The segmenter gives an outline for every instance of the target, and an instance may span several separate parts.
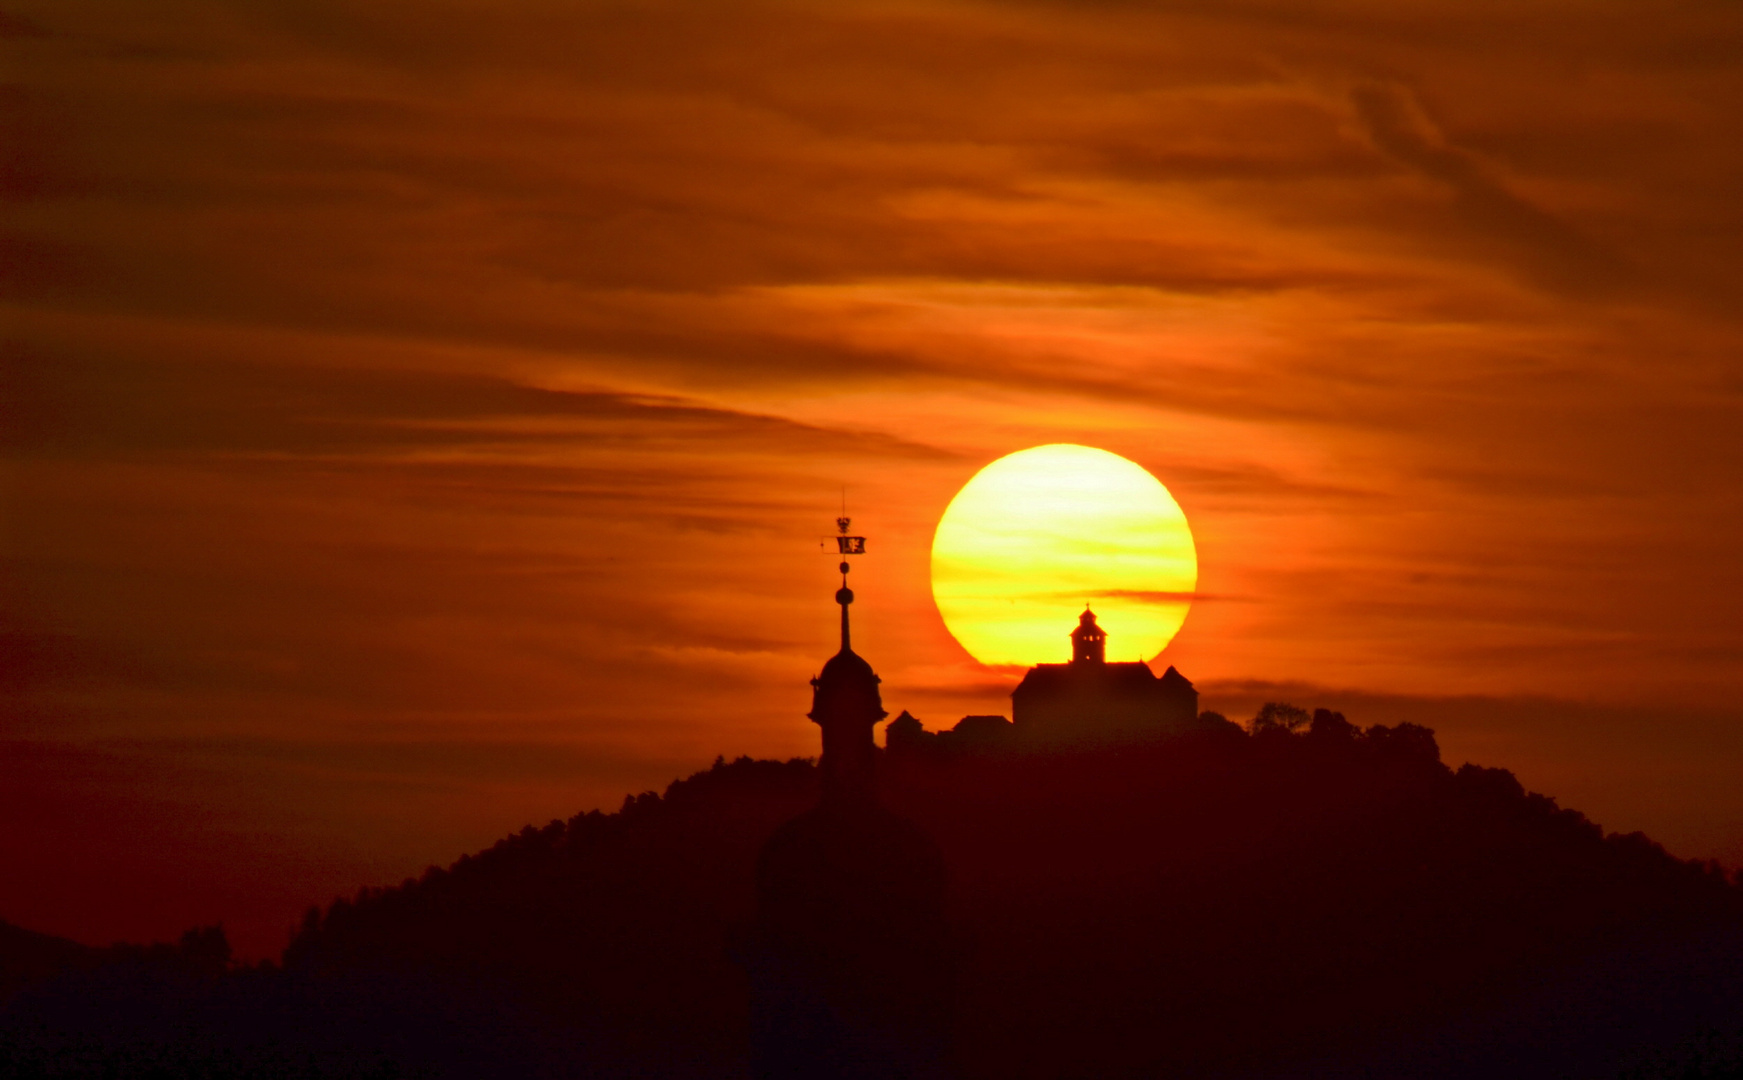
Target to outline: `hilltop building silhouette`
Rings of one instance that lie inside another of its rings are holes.
[[[1072,658],[1069,662],[1035,664],[1012,693],[1012,717],[977,715],[964,717],[953,729],[928,733],[921,721],[904,711],[886,730],[886,749],[898,755],[968,752],[1015,747],[1056,747],[1141,741],[1198,729],[1206,723],[1200,719],[1198,694],[1191,681],[1171,666],[1158,678],[1145,662],[1107,662],[1106,635],[1087,606],[1071,634]]]
[[[1183,732],[1197,725],[1199,695],[1190,681],[1171,665],[1159,679],[1143,661],[1109,663],[1106,659],[1106,635],[1087,605],[1072,633],[1072,660],[1067,663],[1043,663],[1032,667],[1012,694],[1012,722],[1017,736],[1036,742],[1098,741]]]
[[[757,920],[748,964],[751,981],[751,1042],[753,1074],[763,1080],[894,1077],[921,1079],[945,1077],[954,986],[944,912],[945,882],[942,852],[919,828],[877,805],[874,728],[885,716],[876,673],[851,647],[849,607],[855,598],[846,583],[849,563],[840,563],[840,648],[812,681],[813,703],[808,717],[822,729],[821,794],[819,806],[780,827],[763,848],[757,864]],[[862,553],[863,538],[847,537],[848,518],[838,519],[842,555]]]

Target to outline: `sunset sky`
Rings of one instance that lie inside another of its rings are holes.
[[[1743,858],[1743,6],[1731,0],[1620,4],[1608,0],[1092,3],[579,3],[2,0],[0,4],[0,441],[0,919],[86,941],[163,938],[221,919],[245,956],[274,954],[304,907],[364,884],[392,883],[531,823],[605,806],[728,756],[814,754],[807,682],[835,646],[834,558],[818,553],[843,497],[871,552],[855,568],[855,645],[881,673],[886,706],[945,728],[966,712],[1006,712],[1016,673],[978,667],[944,630],[926,579],[933,526],[960,486],[999,455],[1055,441],[1102,447],[1149,468],[1179,501],[1197,538],[1199,600],[1163,656],[1237,720],[1269,698],[1436,727],[1446,759],[1500,766],[1617,831],[1645,830],[1682,856]]]

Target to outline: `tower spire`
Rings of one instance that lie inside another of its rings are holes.
[[[841,608],[840,629],[840,652],[845,653],[851,652],[851,636],[849,614],[849,607],[853,599],[853,594],[846,584],[846,572],[849,564],[844,561],[840,564],[843,571],[843,583],[837,594],[837,601]]]
[[[814,696],[810,718],[822,728],[822,767],[825,804],[834,806],[867,805],[874,800],[872,769],[875,756],[873,726],[885,717],[878,688],[879,680],[869,664],[851,650],[849,607],[855,597],[847,584],[850,556],[865,554],[865,537],[849,535],[851,520],[844,515],[837,519],[838,533],[836,539],[842,583],[835,596],[841,611],[841,642],[839,652],[825,664],[821,674],[812,681]]]
[[[845,499],[844,495],[844,514],[836,519],[839,534],[836,538],[839,554],[843,557],[838,567],[842,577],[842,583],[836,594],[836,601],[841,608],[840,652],[844,654],[852,652],[848,609],[855,597],[847,582],[847,576],[851,568],[847,556],[865,553],[865,537],[848,535],[852,520],[845,515]]]

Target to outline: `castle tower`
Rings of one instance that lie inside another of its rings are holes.
[[[1041,663],[1032,668],[1012,693],[1012,722],[1018,736],[1032,744],[1049,745],[1113,743],[1189,731],[1197,725],[1198,694],[1192,683],[1171,666],[1159,679],[1145,662],[1106,662],[1106,635],[1087,607],[1071,635],[1074,651],[1070,663]]]
[[[1080,624],[1071,634],[1073,645],[1073,663],[1081,664],[1086,663],[1105,664],[1105,634],[1097,623],[1095,615],[1087,606],[1080,618]]]

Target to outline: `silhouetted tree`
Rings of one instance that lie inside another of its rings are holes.
[[[1249,731],[1255,735],[1270,733],[1293,733],[1310,724],[1310,715],[1306,710],[1290,704],[1271,702],[1264,704],[1250,722]]]
[[[1344,743],[1352,742],[1361,735],[1360,730],[1346,720],[1342,713],[1319,708],[1314,710],[1308,726],[1308,735],[1317,740]]]

